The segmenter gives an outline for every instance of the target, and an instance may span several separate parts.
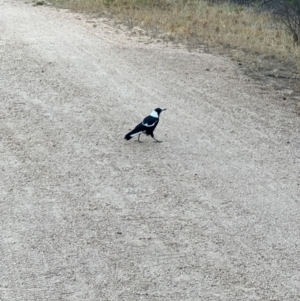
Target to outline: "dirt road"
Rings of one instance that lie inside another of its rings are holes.
[[[200,52],[192,52],[143,37],[132,36],[99,20],[88,22],[82,17],[48,7],[33,7],[31,3],[13,0],[0,0],[0,186],[1,229],[0,301],[59,300],[264,300],[300,300],[300,218],[299,173],[300,157],[299,118],[288,96],[290,91],[275,91],[266,83],[257,83],[243,75],[234,64],[227,59]],[[141,144],[123,140],[124,134],[156,107],[168,107],[155,133],[161,145],[144,136]]]

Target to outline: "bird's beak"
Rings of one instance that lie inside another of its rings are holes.
[[[164,108],[161,110],[164,111],[168,109]]]

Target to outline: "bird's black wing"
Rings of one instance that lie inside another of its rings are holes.
[[[157,124],[159,120],[159,119],[155,117],[148,115],[150,116],[148,116],[143,120],[142,125],[146,126],[147,127],[155,127]]]
[[[135,136],[146,131],[147,129],[147,127],[141,123],[139,124],[130,132],[125,135],[124,139],[129,140]]]
[[[143,120],[142,125],[144,125],[146,128],[146,135],[151,135],[153,138],[153,133],[159,121],[159,119],[150,115],[150,116],[147,117]]]
[[[149,115],[139,124],[135,127],[132,131],[125,135],[124,139],[129,140],[135,136],[139,134],[144,133],[147,135],[151,135],[153,138],[153,132],[157,125],[159,121],[159,119],[150,115]]]

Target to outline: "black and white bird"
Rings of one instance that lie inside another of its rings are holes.
[[[133,138],[134,136],[138,135],[138,142],[142,142],[139,140],[141,134],[146,134],[147,136],[149,135],[157,142],[163,142],[161,141],[160,141],[155,138],[153,133],[155,129],[159,122],[159,117],[161,112],[167,110],[165,109],[157,108],[148,116],[130,132],[125,135],[124,139],[129,140]]]

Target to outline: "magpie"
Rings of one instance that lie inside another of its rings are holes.
[[[147,136],[149,135],[157,142],[163,142],[161,141],[160,141],[155,138],[153,133],[155,129],[159,122],[159,116],[161,112],[167,110],[165,109],[157,108],[148,116],[130,132],[125,135],[124,139],[129,140],[135,136],[138,135],[138,142],[142,142],[139,140],[141,134],[146,134]]]

